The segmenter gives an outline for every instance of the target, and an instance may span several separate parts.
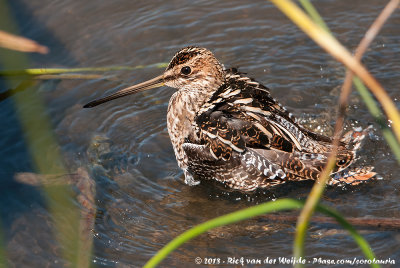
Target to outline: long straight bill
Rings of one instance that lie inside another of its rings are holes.
[[[120,90],[113,94],[90,102],[84,105],[83,108],[91,108],[103,103],[113,100],[118,98],[136,93],[150,89],[160,87],[164,85],[164,83],[163,74],[152,79],[133,86]]]

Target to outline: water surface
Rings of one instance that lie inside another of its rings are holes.
[[[48,46],[52,52],[48,55],[31,55],[31,67],[75,67],[121,65],[145,65],[169,61],[176,51],[187,45],[199,45],[209,48],[226,67],[237,67],[272,89],[271,93],[309,128],[330,136],[335,122],[335,108],[345,69],[325,53],[267,1],[173,1],[87,1],[13,0],[10,5],[22,34]],[[96,183],[96,199],[97,214],[94,227],[94,265],[100,267],[135,267],[143,265],[153,254],[174,237],[191,227],[214,217],[275,198],[305,198],[312,186],[306,183],[252,197],[224,192],[209,185],[190,187],[182,183],[183,175],[177,165],[166,129],[166,109],[173,90],[165,87],[110,102],[90,110],[81,108],[83,104],[128,85],[154,77],[164,70],[156,68],[147,68],[143,70],[112,72],[113,80],[68,80],[43,82],[36,92],[43,97],[68,170],[73,171],[80,167],[88,169]],[[51,220],[42,192],[37,188],[14,181],[15,173],[34,171],[11,99],[0,101],[1,123],[0,169],[2,176],[0,206],[9,263],[14,267],[59,267],[60,258],[55,239],[51,233]],[[350,189],[328,189],[323,202],[349,217],[400,217],[398,166],[375,123],[357,93],[352,93],[346,127],[374,125],[375,129],[360,152],[360,163],[374,166],[384,180]],[[230,257],[264,258],[291,257],[295,223],[276,224],[260,217],[234,225],[213,230],[184,245],[163,262],[163,266],[196,267],[195,258],[216,257],[223,259]],[[326,1],[315,3],[335,35],[349,49],[354,49],[371,23],[383,7],[383,1]],[[364,62],[396,102],[399,98],[400,64],[400,12],[396,12],[365,54]],[[332,259],[362,257],[361,252],[350,237],[341,232],[328,232],[337,226],[318,223],[311,228],[306,250],[308,258]],[[389,230],[369,230],[363,233],[379,259],[394,259],[400,262],[400,234]]]

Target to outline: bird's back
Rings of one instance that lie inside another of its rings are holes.
[[[194,126],[198,138],[194,140],[187,139],[183,147],[188,158],[189,170],[195,177],[207,179],[215,179],[235,189],[250,191],[283,183],[287,181],[314,180],[318,179],[332,148],[331,139],[308,130],[298,124],[294,116],[290,113],[271,96],[268,88],[238,72],[234,69],[226,70],[226,81],[201,108],[195,117]],[[355,157],[355,151],[359,146],[364,133],[357,138],[347,135],[340,145],[335,172],[339,174],[344,172],[353,161]],[[362,176],[369,178],[376,174],[370,170],[362,169]],[[350,179],[344,180],[344,175],[331,178],[336,182],[344,181],[350,184]],[[357,181],[357,170],[352,172],[353,181]]]

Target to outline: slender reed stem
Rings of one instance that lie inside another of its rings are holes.
[[[311,217],[314,212],[315,208],[319,201],[325,188],[326,182],[328,181],[331,172],[335,165],[336,161],[337,150],[342,132],[346,109],[351,89],[353,73],[349,70],[346,74],[346,77],[342,86],[338,104],[339,108],[335,127],[333,145],[333,149],[330,154],[326,165],[318,181],[314,186],[300,215],[298,221],[294,246],[294,254],[297,259],[304,255],[304,245],[306,233],[309,223]],[[364,53],[379,31],[385,22],[398,5],[398,0],[390,2],[381,13],[371,26],[360,43],[356,51],[355,59],[359,61]],[[323,21],[322,19],[314,8],[312,8],[312,17],[320,18],[318,21]],[[312,6],[310,2],[306,0],[302,0],[302,4],[306,3],[306,6]],[[298,266],[302,266],[300,263]]]

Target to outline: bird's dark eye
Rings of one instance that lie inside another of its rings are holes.
[[[191,68],[188,66],[184,66],[183,68],[182,66],[181,73],[185,75],[189,75],[191,72]]]

